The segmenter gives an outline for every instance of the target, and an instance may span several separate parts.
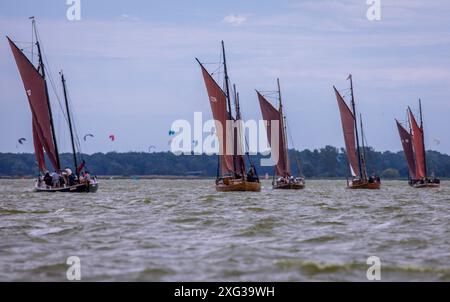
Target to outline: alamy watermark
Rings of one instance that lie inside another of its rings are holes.
[[[381,261],[379,257],[375,256],[370,256],[369,258],[368,256],[366,263],[371,266],[367,270],[366,274],[366,278],[370,281],[380,281],[381,279]]]
[[[81,19],[81,0],[67,0],[66,2],[69,7],[68,8],[66,14],[67,19],[70,21],[80,21]]]
[[[381,0],[367,0],[366,3],[369,7],[366,13],[366,16],[369,21],[380,21],[381,19]]]
[[[66,272],[66,274],[67,280],[72,281],[80,281],[81,279],[81,261],[79,257],[75,256],[71,256],[67,258],[66,263],[69,267]]]
[[[203,123],[202,112],[194,112],[194,122],[193,127],[188,120],[177,120],[172,123],[169,133],[171,137],[169,142],[171,152],[176,155],[187,155],[191,154],[196,155],[243,155],[248,154],[253,155],[260,154],[264,156],[270,155],[270,158],[261,158],[261,166],[272,166],[277,163],[279,158],[280,130],[280,122],[277,120],[268,121],[262,120],[257,121],[255,120],[227,120],[225,126],[219,120],[208,120]],[[267,138],[267,129],[270,129],[270,138],[271,146],[269,146]]]

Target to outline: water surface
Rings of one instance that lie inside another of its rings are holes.
[[[214,180],[103,180],[97,194],[33,193],[33,180],[0,180],[0,281],[66,281],[66,258],[77,255],[81,260],[81,276],[84,281],[358,281],[366,281],[367,259],[370,255],[381,258],[381,275],[383,281],[450,281],[450,182],[443,182],[440,189],[420,190],[409,188],[405,182],[396,181],[384,182],[381,191],[354,191],[345,189],[345,181],[308,181],[304,191],[275,191],[270,188],[270,182],[265,182],[261,193],[219,193],[214,190]]]

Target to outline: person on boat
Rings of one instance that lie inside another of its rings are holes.
[[[254,168],[255,167],[251,166],[247,174],[247,181],[250,182],[256,182],[257,180],[256,174],[254,170]]]
[[[61,184],[68,185],[68,181],[67,174],[65,170],[64,170],[60,172],[62,173],[60,175],[61,179]]]
[[[58,188],[60,187],[60,183],[59,174],[55,172],[54,171],[51,175],[52,179],[52,187],[54,188]]]
[[[52,186],[52,178],[49,171],[46,171],[44,177],[44,183],[48,186]]]
[[[296,178],[295,180],[294,176],[291,175],[289,178],[289,183],[293,184],[296,183]]]
[[[74,186],[76,183],[76,178],[71,169],[67,167],[66,167],[64,171],[66,175],[66,184],[68,184],[68,186]]]
[[[86,172],[82,171],[79,176],[79,183],[83,183],[85,180],[85,173]]]
[[[76,185],[76,178],[72,172],[70,175],[68,175],[69,186],[73,186]]]

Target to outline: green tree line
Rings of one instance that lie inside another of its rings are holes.
[[[202,176],[215,176],[217,172],[217,156],[199,155],[186,154],[177,156],[169,152],[147,153],[130,152],[124,153],[109,152],[111,153],[97,153],[90,155],[83,154],[81,157],[85,160],[87,169],[94,174],[108,176],[113,175],[124,176],[147,175],[181,176],[185,175]],[[332,146],[325,146],[324,148],[299,151],[290,149],[289,154],[292,171],[297,175],[297,167],[300,166],[304,176],[308,178],[345,178],[349,173],[345,151]],[[375,173],[384,178],[408,178],[408,170],[403,152],[377,151],[371,148],[365,148],[367,164],[369,174]],[[38,171],[34,154],[0,153],[0,176],[30,176],[37,175]],[[443,178],[450,178],[450,156],[434,151],[427,151],[427,160],[429,172],[435,172],[436,176]],[[249,158],[255,165],[260,175],[268,174],[272,175],[274,167],[260,167],[261,155],[253,155]],[[72,155],[65,153],[60,156],[62,166],[73,168]]]

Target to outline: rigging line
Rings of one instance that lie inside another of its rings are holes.
[[[70,113],[68,113],[66,114],[71,114],[72,120],[72,129],[75,135],[75,140],[76,148],[80,154],[80,155],[82,159],[81,153],[82,153],[80,140],[77,127],[78,123],[78,119],[76,117],[74,108],[73,103],[71,98],[69,89],[66,84],[66,92],[68,100],[69,101]]]
[[[34,66],[34,57],[33,59],[34,55],[34,27],[33,29],[34,25],[34,22],[33,22],[31,34],[32,38],[31,47],[31,62]]]
[[[75,135],[75,141],[76,149],[79,153],[79,157],[83,160],[81,144],[81,141],[79,136],[78,127],[77,129],[78,121],[77,116],[76,116],[72,100],[69,87],[68,88],[66,84],[66,92],[69,103],[70,111],[71,112],[66,114],[71,114],[72,120],[72,128],[73,132]]]
[[[217,71],[217,75],[218,75],[222,74],[220,65],[217,69],[216,69],[211,73],[209,74],[213,75],[216,74]]]
[[[369,145],[367,140],[365,131],[364,131],[362,139],[364,140],[365,144],[365,149],[367,149],[362,151],[367,153],[366,154],[368,158],[368,161],[366,158],[366,169],[368,165],[368,163],[373,163],[374,161],[372,160],[373,158],[371,154]],[[373,166],[373,170],[376,170],[374,164]],[[375,172],[377,171],[373,171]]]
[[[25,41],[15,40],[11,40],[16,44],[27,44],[31,45],[28,47],[32,46],[34,46],[33,44],[35,43],[33,42]]]
[[[68,123],[68,119],[63,108],[63,106],[60,97],[57,92],[57,88],[55,83],[52,78],[50,70],[45,65],[45,68],[49,77],[48,77],[54,94],[56,98],[62,114],[67,123]]]
[[[51,71],[50,65],[46,55],[46,53],[43,45],[41,45],[42,53],[43,58],[45,62],[45,64],[44,68],[46,69],[48,78],[52,87],[53,92],[58,102],[60,109],[63,114],[63,116],[66,120],[67,124],[68,123],[68,119],[64,113],[63,107],[60,96],[58,95],[56,86]],[[36,34],[38,42],[40,40],[41,40],[39,31],[36,26],[35,29]]]
[[[278,94],[278,91],[268,90],[267,91],[263,90],[258,90],[263,96],[270,95]]]
[[[287,120],[287,118],[285,118],[285,122],[289,138],[291,142],[291,144],[293,148],[294,153],[294,157],[296,161],[297,165],[299,161],[299,160],[297,152],[301,152],[300,151],[295,149],[295,145],[291,130],[289,123]],[[301,172],[300,167],[297,166],[299,171],[297,172],[301,175],[298,176],[303,176],[302,174],[302,170]],[[289,155],[289,147],[287,151]]]
[[[27,49],[32,49],[31,47],[27,47],[25,48],[21,48],[21,51],[24,53],[29,55],[32,60],[35,57],[37,57],[37,55],[35,55],[34,56],[33,51]],[[32,63],[34,66],[33,62]]]
[[[222,64],[222,62],[205,62],[207,63],[203,62],[201,63],[204,65],[213,65]]]

